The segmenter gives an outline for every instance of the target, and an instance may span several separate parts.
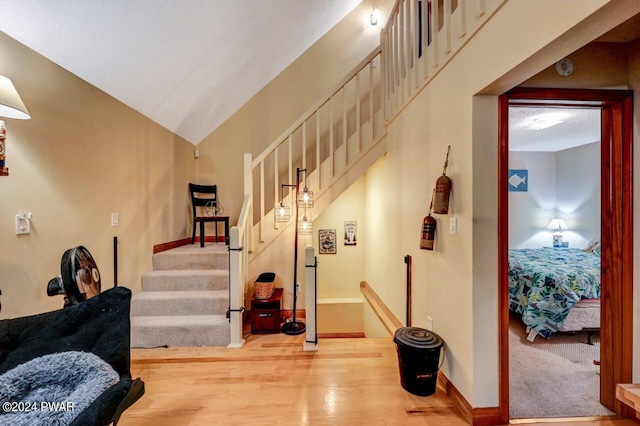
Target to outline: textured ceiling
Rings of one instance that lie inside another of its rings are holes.
[[[197,145],[363,0],[0,0],[0,30],[185,139]]]
[[[555,108],[549,108],[509,107],[509,149],[513,151],[542,151],[553,152],[567,149],[586,144],[597,142],[601,140],[600,127],[600,109],[574,108],[569,109]],[[538,130],[542,123],[550,124],[557,123],[546,128]]]

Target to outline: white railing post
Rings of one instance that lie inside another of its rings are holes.
[[[317,323],[317,299],[316,294],[317,286],[316,277],[317,263],[313,246],[307,246],[305,252],[305,299],[306,321],[306,331],[305,340],[303,347],[303,351],[318,351]]]
[[[239,348],[243,346],[246,340],[242,338],[242,333],[243,323],[242,318],[244,307],[244,291],[239,290],[244,288],[243,275],[243,266],[244,262],[241,258],[243,248],[240,244],[240,229],[237,225],[230,229],[229,262],[230,300],[229,301],[230,341],[228,348]]]
[[[230,228],[229,245],[229,304],[230,342],[227,348],[239,348],[243,346],[246,340],[242,338],[243,322],[243,316],[248,268],[248,253],[252,244],[252,236],[253,220],[252,213],[253,209],[252,158],[251,153],[244,153],[244,197],[241,211],[238,218],[238,224]]]

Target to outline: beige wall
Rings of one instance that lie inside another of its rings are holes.
[[[318,285],[317,292],[318,298],[347,298],[360,297],[360,283],[364,276],[364,255],[366,243],[365,202],[365,179],[362,177],[353,184],[313,221],[313,245],[318,257]],[[336,254],[319,254],[318,241],[318,233],[319,229],[336,229]],[[348,220],[357,222],[357,244],[353,246],[344,246],[344,222]]]
[[[25,121],[7,119],[7,162],[11,176],[0,178],[0,248],[0,288],[2,292],[2,318],[33,314],[62,307],[62,297],[46,297],[46,283],[60,272],[60,260],[64,251],[77,245],[85,245],[96,259],[102,276],[103,290],[113,286],[113,236],[119,237],[119,284],[137,290],[140,286],[140,275],[150,269],[153,245],[186,236],[188,205],[187,183],[194,172],[192,145],[0,32],[0,74],[12,79],[33,118]],[[19,211],[33,212],[31,235],[15,235],[14,216]],[[109,221],[112,211],[120,214],[120,227],[112,228]]]
[[[404,316],[404,254],[413,255],[414,306],[413,311],[414,325],[425,327],[427,314],[432,317],[434,329],[446,342],[444,372],[474,408],[498,406],[497,231],[497,95],[531,77],[582,46],[636,12],[639,5],[628,2],[615,2],[600,10],[607,1],[537,1],[535,9],[526,1],[510,0],[429,85],[388,127],[387,156],[367,172],[367,210],[371,209],[376,198],[376,213],[368,213],[365,279],[400,319]],[[451,145],[448,174],[453,182],[453,197],[448,216],[436,215],[438,226],[435,251],[419,251],[420,224],[427,212],[432,189],[442,169],[447,145]],[[457,217],[458,235],[448,234],[448,220]],[[495,96],[476,96],[481,93]]]

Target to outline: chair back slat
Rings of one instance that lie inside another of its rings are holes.
[[[204,207],[208,205],[213,205],[214,208],[218,207],[217,198],[217,185],[201,185],[190,183],[189,187],[194,218],[197,217],[196,211],[196,207]]]

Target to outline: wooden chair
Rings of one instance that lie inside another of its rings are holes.
[[[191,183],[189,185],[193,214],[193,220],[192,239],[191,244],[195,243],[196,223],[200,222],[200,246],[204,248],[205,238],[205,222],[214,222],[216,231],[216,243],[218,240],[218,223],[223,221],[225,230],[225,243],[229,245],[229,216],[218,216],[216,213],[219,206],[217,195],[217,185],[199,185]],[[208,208],[212,209],[212,214],[206,214]]]

